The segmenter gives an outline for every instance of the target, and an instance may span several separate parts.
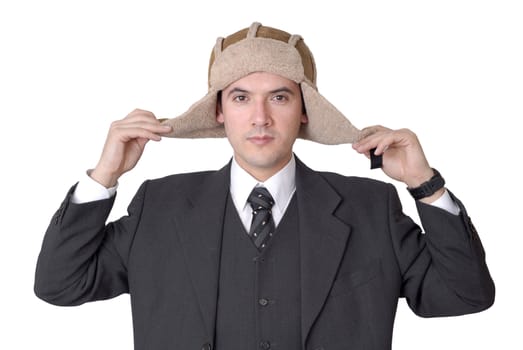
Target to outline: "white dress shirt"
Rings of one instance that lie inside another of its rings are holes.
[[[72,203],[80,204],[94,201],[99,200],[108,199],[115,195],[118,185],[110,188],[107,188],[96,181],[89,176],[91,171],[87,170],[83,175],[77,185],[72,195],[71,200]]]
[[[247,232],[249,232],[252,219],[252,209],[247,200],[254,187],[261,186],[265,187],[274,199],[274,204],[271,211],[276,228],[283,216],[291,200],[296,188],[295,183],[296,162],[295,164],[294,154],[288,164],[274,175],[264,182],[260,182],[253,177],[242,168],[238,164],[234,158],[231,165],[230,183],[230,191],[235,207]]]

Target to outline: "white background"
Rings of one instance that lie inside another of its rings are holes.
[[[228,35],[256,21],[302,35],[316,57],[320,92],[339,108],[358,128],[379,123],[393,128],[408,127],[418,134],[431,165],[441,170],[449,187],[464,201],[480,233],[497,290],[496,304],[486,312],[462,317],[435,319],[417,318],[401,299],[394,334],[394,349],[522,349],[522,225],[521,136],[520,125],[523,115],[523,12],[518,1],[269,1],[84,1],[0,1],[0,127],[2,224],[0,247],[0,349],[132,349],[132,323],[128,296],[71,308],[50,306],[36,298],[32,291],[36,259],[47,224],[69,188],[87,168],[95,166],[110,123],[136,108],[152,110],[159,117],[176,117],[205,94],[208,58],[217,36]],[[226,140],[166,140],[149,145],[137,168],[122,178],[112,220],[124,214],[128,203],[142,180],[179,172],[222,167],[232,154]],[[326,146],[298,140],[295,149],[299,157],[314,169],[386,179],[379,170],[369,172],[367,159],[354,153],[349,145]],[[417,218],[412,202],[402,184],[397,185],[408,213]]]

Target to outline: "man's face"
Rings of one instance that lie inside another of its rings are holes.
[[[217,111],[217,121],[224,124],[226,135],[234,151],[235,158],[240,166],[260,181],[264,181],[285,166],[292,156],[292,147],[298,135],[301,124],[307,123],[308,119],[302,108],[301,90],[298,84],[281,76],[264,72],[255,72],[234,82],[221,92],[221,107]]]

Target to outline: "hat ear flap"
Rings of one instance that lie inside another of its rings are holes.
[[[164,135],[168,137],[189,138],[221,138],[225,137],[225,133],[224,126],[216,120],[217,96],[217,91],[211,90],[201,99],[195,103],[184,113],[178,117],[170,119],[164,120],[163,124],[171,125],[172,129],[171,133]]]
[[[314,88],[305,81],[300,84],[306,111],[308,118],[308,123],[302,126],[299,137],[305,139],[328,145],[351,143],[356,142],[360,137],[360,132],[351,122]]]

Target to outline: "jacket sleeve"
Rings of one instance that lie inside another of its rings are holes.
[[[406,297],[409,306],[416,314],[425,317],[462,315],[481,311],[493,305],[495,294],[495,288],[485,261],[485,253],[478,235],[463,205],[453,194],[449,192],[461,211],[459,215],[454,215],[444,210],[418,201],[417,207],[425,233],[421,233],[418,227],[402,213],[401,205],[395,189],[392,188],[389,194],[389,220],[394,248],[402,275],[402,296]]]
[[[116,222],[105,225],[106,221],[114,202],[114,198],[80,204],[71,203],[70,199],[76,186],[71,188],[66,197],[52,219],[47,229],[37,263],[36,269],[34,291],[38,297],[52,304],[59,305],[77,305],[90,301],[106,299],[128,292],[127,269],[127,260],[136,228],[139,222],[145,189],[145,184],[140,189],[129,206],[127,215]]]

